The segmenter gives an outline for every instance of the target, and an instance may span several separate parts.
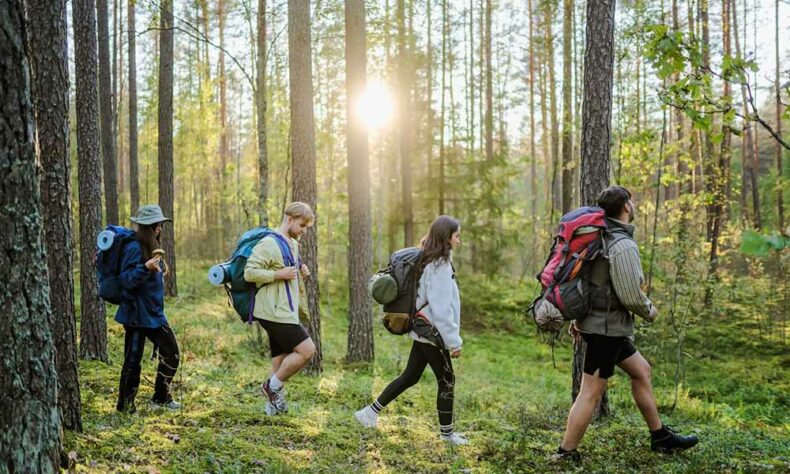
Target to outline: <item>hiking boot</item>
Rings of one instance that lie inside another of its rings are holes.
[[[270,386],[269,378],[260,386],[261,393],[267,398],[273,409],[280,413],[288,413],[288,408],[284,393],[284,388],[277,390],[273,390]],[[267,409],[267,415],[269,410]]]
[[[562,461],[579,462],[581,459],[581,455],[576,449],[570,450],[565,450],[560,447],[552,456],[553,461]]]
[[[182,404],[172,399],[169,402],[161,403],[156,401],[152,401],[151,406],[155,409],[167,409],[175,411],[176,410],[181,410]]]
[[[690,435],[686,436],[678,434],[670,427],[664,425],[661,429],[655,432],[651,432],[651,450],[655,452],[666,453],[670,453],[683,450],[688,449],[696,445],[699,441],[697,435]]]
[[[469,445],[469,440],[465,436],[456,432],[454,432],[448,435],[442,434],[440,436],[441,440],[456,446]]]
[[[368,406],[366,406],[361,409],[355,412],[354,416],[357,421],[362,425],[367,428],[371,428],[375,429],[377,427],[377,423],[378,415]]]

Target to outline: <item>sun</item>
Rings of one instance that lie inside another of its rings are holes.
[[[370,130],[380,129],[386,126],[392,118],[394,109],[392,98],[388,89],[380,81],[372,80],[367,83],[366,90],[359,97],[356,104],[356,110],[363,124]]]

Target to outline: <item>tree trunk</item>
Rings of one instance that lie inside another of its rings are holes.
[[[400,123],[399,138],[399,145],[402,181],[402,210],[404,221],[404,246],[408,247],[414,244],[414,228],[412,186],[412,167],[411,163],[412,143],[411,86],[412,88],[411,58],[408,44],[407,44],[405,0],[397,0],[397,25],[398,57],[397,66],[399,106],[398,105]]]
[[[530,260],[534,262],[537,252],[538,219],[537,202],[538,195],[537,182],[537,163],[535,133],[535,86],[535,52],[534,43],[535,39],[534,32],[534,13],[532,0],[528,0],[529,44],[529,92],[530,136],[530,185],[531,201],[532,239]]]
[[[266,45],[266,0],[258,0],[257,33],[257,54],[256,100],[258,159],[258,210],[259,222],[261,226],[268,226],[268,181],[269,177],[268,168],[268,161],[266,115],[267,104],[266,99],[266,58],[267,54]]]
[[[104,193],[106,209],[106,224],[118,224],[117,161],[115,146],[113,111],[113,102],[114,102],[110,64],[108,14],[107,0],[97,0],[98,40],[99,66],[99,87],[101,147],[103,170]]]
[[[99,136],[97,82],[97,50],[95,4],[94,0],[74,0],[72,4],[75,58],[77,136],[80,236],[80,310],[81,314],[80,337],[80,357],[84,359],[97,359],[108,362],[105,309],[104,303],[98,297],[95,258],[95,237],[101,229],[102,215],[101,190],[101,168],[99,148]]]
[[[138,154],[137,105],[136,54],[136,46],[135,5],[137,0],[128,0],[127,28],[128,30],[128,60],[129,120],[129,163],[130,195],[130,211],[131,215],[135,215],[140,204],[139,187]]]
[[[367,285],[372,265],[372,243],[370,205],[370,185],[368,147],[368,135],[365,124],[356,107],[366,86],[366,25],[364,0],[345,0],[345,20],[346,28],[345,45],[346,67],[347,127],[349,234],[348,269],[349,275],[349,321],[347,359],[351,361],[371,361],[374,357],[374,346],[372,308],[367,291]]]
[[[440,139],[439,154],[438,177],[438,208],[440,216],[445,213],[445,176],[446,154],[445,136],[446,124],[446,81],[447,59],[448,22],[447,5],[446,0],[442,0],[442,36],[441,59],[441,87],[440,110]]]
[[[582,122],[581,161],[581,205],[593,205],[599,192],[609,186],[610,172],[610,149],[613,75],[615,0],[602,0],[587,3],[587,33],[585,53]],[[578,394],[583,370],[585,343],[581,340],[574,344],[573,377],[572,395],[574,400]],[[605,416],[609,411],[607,398],[605,394],[598,412]]]
[[[36,26],[41,27],[46,20],[26,26],[23,2],[0,2],[0,106],[3,112],[0,128],[0,204],[3,233],[0,242],[0,279],[3,283],[3,290],[0,294],[3,315],[0,319],[0,403],[0,424],[3,428],[0,446],[0,469],[4,472],[54,473],[59,471],[60,429],[57,396],[58,386],[55,349],[52,334],[53,317],[50,310],[47,259],[42,236],[42,215],[39,191],[39,178],[36,160],[33,112],[29,87],[28,61],[25,55],[26,33]],[[33,39],[33,46],[41,46],[51,32],[57,37],[49,46],[57,56],[59,60],[51,65],[61,87],[65,84],[65,4],[52,2],[49,28]],[[62,151],[66,134],[64,117],[67,89],[50,87],[59,105],[53,115],[58,117],[61,131],[51,142],[58,142]],[[41,81],[47,71],[39,68],[37,75]],[[33,11],[40,11],[42,3],[33,5]]]
[[[173,140],[173,58],[174,46],[172,0],[162,0],[160,8],[160,32],[159,83],[158,138],[159,203],[165,216],[175,219],[174,212]],[[167,295],[173,297],[177,296],[177,280],[174,226],[171,222],[163,226],[162,233],[162,245],[169,270],[169,274],[165,279],[165,290]]]
[[[314,120],[311,51],[311,25],[309,0],[288,0],[289,69],[291,116],[290,143],[292,156],[293,184],[293,200],[307,203],[317,212],[316,156]],[[308,330],[316,346],[316,354],[307,366],[307,372],[319,375],[323,369],[320,329],[317,229],[317,224],[309,228],[302,239],[303,257],[313,276],[306,280],[305,285],[309,308],[309,319]]]
[[[484,125],[485,129],[485,148],[486,160],[490,162],[494,159],[493,140],[493,97],[492,62],[492,9],[491,0],[486,0],[485,17],[484,45],[485,51],[485,121]]]
[[[775,0],[775,106],[776,133],[782,137],[782,110],[781,89],[782,91],[781,77],[779,43],[779,0]],[[783,148],[779,141],[775,141],[775,158],[778,182],[776,187],[777,191],[777,200],[778,228],[780,232],[784,232],[784,201],[783,196],[785,189],[783,182]]]
[[[552,162],[551,192],[552,198],[552,213],[561,207],[560,170],[559,133],[557,110],[556,89],[554,47],[554,38],[552,26],[553,16],[553,2],[549,0],[545,0],[544,8],[545,34],[547,65],[549,101],[550,127],[551,152]]]
[[[563,108],[562,153],[562,214],[570,212],[573,186],[572,180],[573,176],[572,164],[573,160],[573,138],[572,91],[572,66],[571,49],[573,33],[572,28],[573,0],[564,0],[563,15],[563,82],[562,86]]]
[[[32,84],[39,150],[39,159],[43,173],[41,184],[41,196],[47,263],[49,269],[50,306],[57,317],[52,318],[52,335],[55,343],[58,381],[58,402],[64,428],[77,431],[82,431],[80,391],[79,387],[73,276],[71,205],[71,192],[68,119],[69,103],[66,4],[65,0],[29,0],[27,7],[28,24],[30,35],[30,57],[33,75]]]
[[[218,173],[218,182],[220,190],[216,195],[218,207],[218,214],[220,218],[218,223],[219,227],[217,234],[220,255],[225,254],[228,231],[230,227],[230,213],[225,211],[227,202],[225,190],[231,186],[227,174],[227,169],[230,159],[230,136],[228,121],[227,80],[225,62],[225,55],[222,51],[225,47],[225,26],[227,14],[225,0],[218,0],[217,6],[218,28],[220,52],[218,56],[219,113],[220,139],[220,163]]]

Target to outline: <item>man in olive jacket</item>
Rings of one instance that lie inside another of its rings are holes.
[[[265,413],[270,416],[288,411],[283,388],[286,381],[302,369],[313,356],[316,349],[314,343],[299,320],[300,306],[305,313],[306,299],[300,296],[300,278],[308,278],[310,273],[306,265],[302,264],[299,255],[298,239],[314,221],[314,214],[309,205],[295,201],[286,207],[281,225],[274,234],[264,237],[254,248],[245,266],[244,279],[258,287],[253,310],[253,316],[268,334],[272,359],[271,375],[261,386],[261,391],[267,398]],[[283,247],[290,250],[290,255],[284,256],[278,241],[288,244]]]
[[[589,425],[595,409],[606,389],[608,378],[613,375],[616,365],[629,375],[634,399],[649,428],[651,436],[651,450],[659,452],[671,452],[690,448],[698,443],[697,437],[679,435],[661,422],[652,388],[650,363],[637,351],[632,341],[634,333],[634,313],[650,323],[656,319],[659,312],[640,288],[644,280],[638,246],[634,239],[634,205],[630,191],[620,186],[611,186],[598,194],[597,203],[606,213],[608,260],[603,258],[593,263],[593,272],[604,272],[604,283],[591,297],[592,311],[586,316],[575,321],[570,328],[571,335],[577,339],[581,337],[587,343],[581,389],[569,413],[565,435],[557,453],[557,458],[577,460],[581,457],[576,449]]]

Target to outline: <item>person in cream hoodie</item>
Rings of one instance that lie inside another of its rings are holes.
[[[451,359],[461,357],[463,340],[460,336],[460,296],[452,263],[452,250],[460,244],[460,224],[456,219],[444,215],[436,218],[431,225],[429,232],[421,241],[422,255],[418,269],[420,275],[416,301],[417,314],[415,319],[422,319],[414,325],[433,333],[433,337],[418,329],[409,332],[413,342],[407,365],[403,373],[390,383],[373,403],[356,412],[354,417],[364,426],[375,429],[380,411],[404,391],[418,382],[429,364],[437,379],[437,407],[441,440],[456,445],[464,445],[469,443],[463,435],[454,431],[453,422],[453,405],[455,380]]]

